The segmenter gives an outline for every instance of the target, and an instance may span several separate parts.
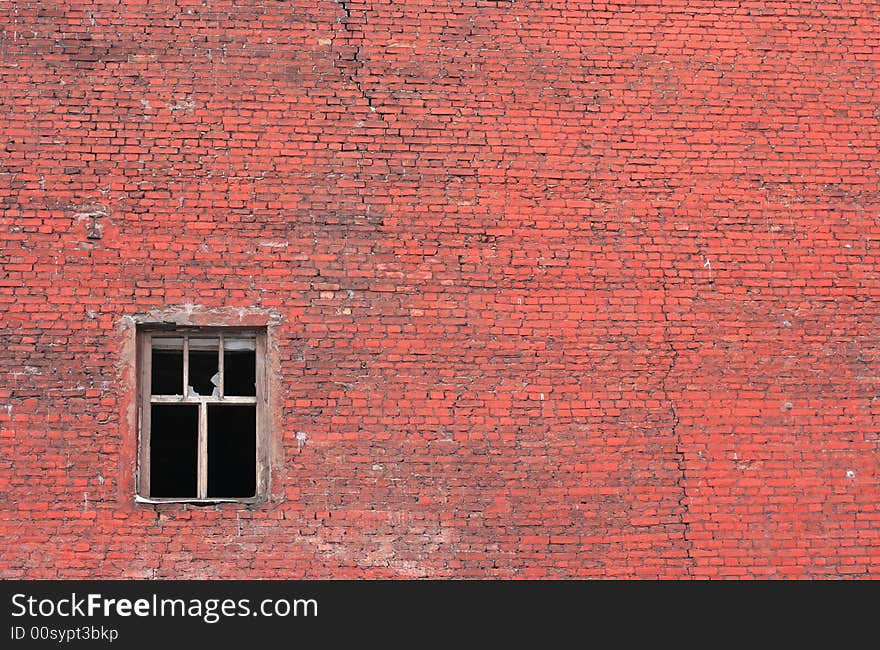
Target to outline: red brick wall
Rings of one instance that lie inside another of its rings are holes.
[[[798,2],[689,0],[607,4],[489,0],[380,2],[219,0],[50,2],[20,0],[0,6],[0,571],[2,577],[876,577],[880,571],[878,484],[880,329],[880,108],[880,4],[873,1]],[[257,508],[134,505],[130,317],[189,305],[199,310],[248,308],[275,316],[278,452],[270,502]]]

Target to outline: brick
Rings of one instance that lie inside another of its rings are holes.
[[[479,2],[338,3],[185,3],[157,0],[147,13],[119,2],[55,3],[21,0],[0,10],[7,26],[0,83],[0,400],[0,577],[319,578],[866,578],[880,571],[877,371],[880,346],[878,51],[872,2],[756,2],[749,12],[695,0],[664,4],[628,0],[609,6]],[[278,443],[268,502],[257,507],[135,504],[136,431],[130,317],[151,312],[189,309],[195,325],[232,309],[240,326],[271,326],[277,400],[271,419]]]

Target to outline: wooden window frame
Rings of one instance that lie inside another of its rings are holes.
[[[269,456],[270,444],[269,433],[267,369],[267,332],[265,327],[222,327],[218,326],[154,327],[142,326],[137,328],[138,458],[136,477],[136,501],[140,503],[178,503],[201,504],[230,503],[256,504],[265,502],[268,498],[270,473]],[[207,497],[207,407],[212,404],[253,404],[256,408],[256,476],[255,497]],[[152,404],[189,404],[199,406],[197,474],[197,497],[150,497],[150,414]],[[223,396],[223,384],[224,339],[255,338],[255,364],[256,396]],[[183,338],[183,395],[151,395],[152,343],[154,338]],[[218,396],[188,395],[189,338],[218,338],[218,373],[220,377]]]

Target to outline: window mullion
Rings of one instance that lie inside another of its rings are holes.
[[[197,469],[197,497],[203,499],[207,497],[207,464],[208,460],[207,421],[207,403],[203,400],[199,406],[198,450]]]
[[[224,396],[224,384],[225,386],[224,377],[224,335],[219,333],[218,360],[218,373],[219,377],[218,390],[218,396],[222,399]]]
[[[189,395],[188,384],[189,386],[189,339],[188,335],[184,335],[183,342],[183,395],[186,399]]]

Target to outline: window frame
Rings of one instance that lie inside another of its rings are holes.
[[[175,503],[208,505],[220,503],[259,504],[268,499],[270,474],[267,363],[267,328],[263,326],[245,327],[205,326],[156,326],[138,325],[137,330],[137,430],[138,436],[136,482],[136,502],[141,503]],[[231,396],[189,395],[185,382],[183,386],[183,395],[152,395],[151,379],[152,361],[152,342],[154,338],[177,338],[183,337],[184,382],[189,363],[188,342],[190,338],[219,338],[218,371],[222,373],[224,353],[223,343],[226,338],[255,338],[255,396]],[[209,404],[252,404],[256,406],[255,441],[255,472],[256,476],[255,495],[251,497],[207,497],[207,409]],[[151,404],[184,404],[199,405],[199,415],[197,470],[197,497],[150,497],[150,424]]]

